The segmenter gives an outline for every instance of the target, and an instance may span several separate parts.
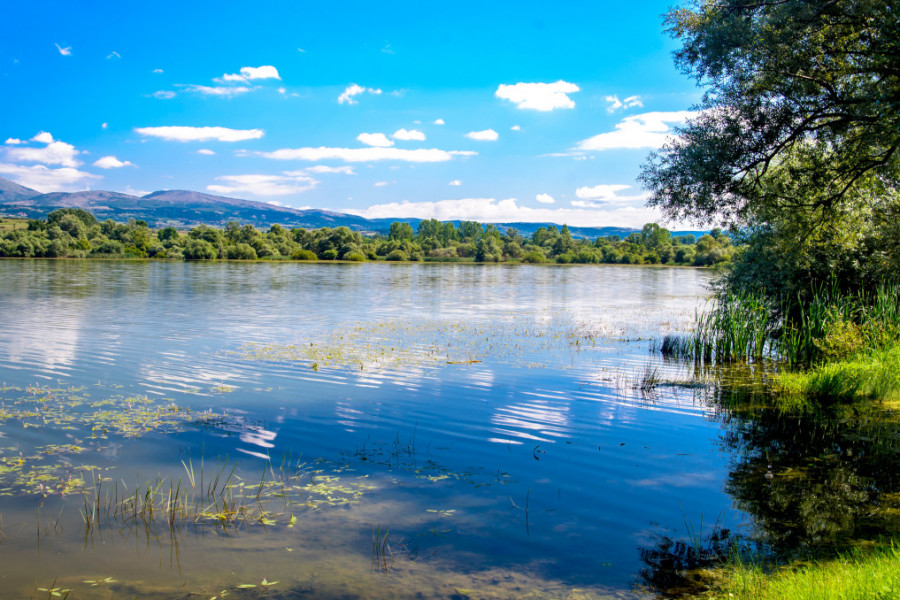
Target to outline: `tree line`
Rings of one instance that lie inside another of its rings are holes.
[[[310,230],[272,225],[266,232],[231,220],[223,229],[201,224],[186,232],[170,227],[152,229],[141,219],[119,224],[111,220],[99,221],[89,212],[82,209],[64,208],[52,212],[43,220],[29,220],[27,229],[16,229],[0,234],[0,257],[147,258],[201,260],[289,260],[482,262],[650,264],[708,266],[729,262],[740,251],[719,228],[697,238],[693,235],[673,235],[664,227],[651,223],[623,238],[616,236],[599,237],[593,240],[574,238],[566,225],[542,227],[525,237],[512,227],[501,232],[495,225],[468,221],[458,223],[423,219],[415,230],[408,222],[393,222],[386,234],[365,235],[343,226]]]

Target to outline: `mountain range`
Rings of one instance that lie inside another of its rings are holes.
[[[38,219],[59,208],[81,208],[89,211],[100,220],[110,219],[120,222],[139,218],[155,228],[169,226],[185,229],[204,224],[221,227],[231,220],[261,228],[267,228],[276,223],[286,227],[301,227],[309,229],[344,226],[365,233],[383,233],[388,231],[392,222],[399,221],[409,222],[414,229],[422,219],[408,218],[368,219],[354,215],[318,209],[298,209],[254,201],[230,198],[183,190],[155,191],[142,197],[109,191],[56,192],[44,194],[0,177],[0,216]],[[612,235],[626,236],[636,229],[619,227],[586,227],[568,226],[573,236],[589,238]],[[513,227],[526,237],[540,228],[558,223],[496,223],[501,231]]]

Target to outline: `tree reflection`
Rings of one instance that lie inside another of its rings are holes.
[[[725,489],[734,499],[734,506],[752,517],[752,530],[736,537],[726,530],[717,530],[702,539],[676,539],[659,534],[652,545],[638,549],[646,566],[641,575],[644,585],[669,597],[692,591],[702,584],[699,571],[737,551],[776,560],[822,557],[846,550],[859,543],[900,532],[900,418],[894,413],[875,404],[833,405],[788,412],[764,405],[758,391],[745,388],[741,391],[717,389],[709,390],[722,418],[721,448],[733,458]]]

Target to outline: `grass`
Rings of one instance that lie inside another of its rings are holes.
[[[887,349],[878,349],[861,352],[849,358],[825,363],[804,372],[784,373],[775,377],[775,387],[782,395],[788,397],[801,396],[819,400],[832,400],[850,401],[860,399],[873,399],[891,401],[900,399],[900,342]]]
[[[19,230],[27,230],[28,226],[28,219],[16,218],[9,218],[5,217],[0,219],[0,232]]]
[[[831,560],[799,566],[788,567],[770,573],[754,565],[735,564],[727,569],[722,582],[716,590],[705,593],[701,598],[738,600],[884,600],[900,598],[900,548],[892,542],[867,551],[859,549]]]

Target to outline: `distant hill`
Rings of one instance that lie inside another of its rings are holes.
[[[43,194],[0,177],[0,216],[32,218],[43,218],[52,211],[61,208],[81,208],[89,211],[101,220],[127,221],[132,218],[146,221],[152,227],[174,226],[180,228],[189,228],[202,224],[220,227],[232,220],[264,229],[276,223],[286,227],[303,227],[309,229],[344,226],[366,233],[387,232],[393,221],[406,221],[416,230],[421,219],[390,218],[384,219],[368,219],[354,215],[318,209],[297,209],[260,202],[223,197],[191,191],[179,190],[156,191],[141,197],[110,191],[91,191]],[[617,235],[623,238],[637,229],[618,227],[581,227],[569,225],[573,237],[593,238]],[[496,224],[501,231],[511,227],[517,229],[522,236],[530,236],[539,228],[553,225],[559,228],[562,224],[513,222]],[[704,232],[691,232],[700,235]]]

